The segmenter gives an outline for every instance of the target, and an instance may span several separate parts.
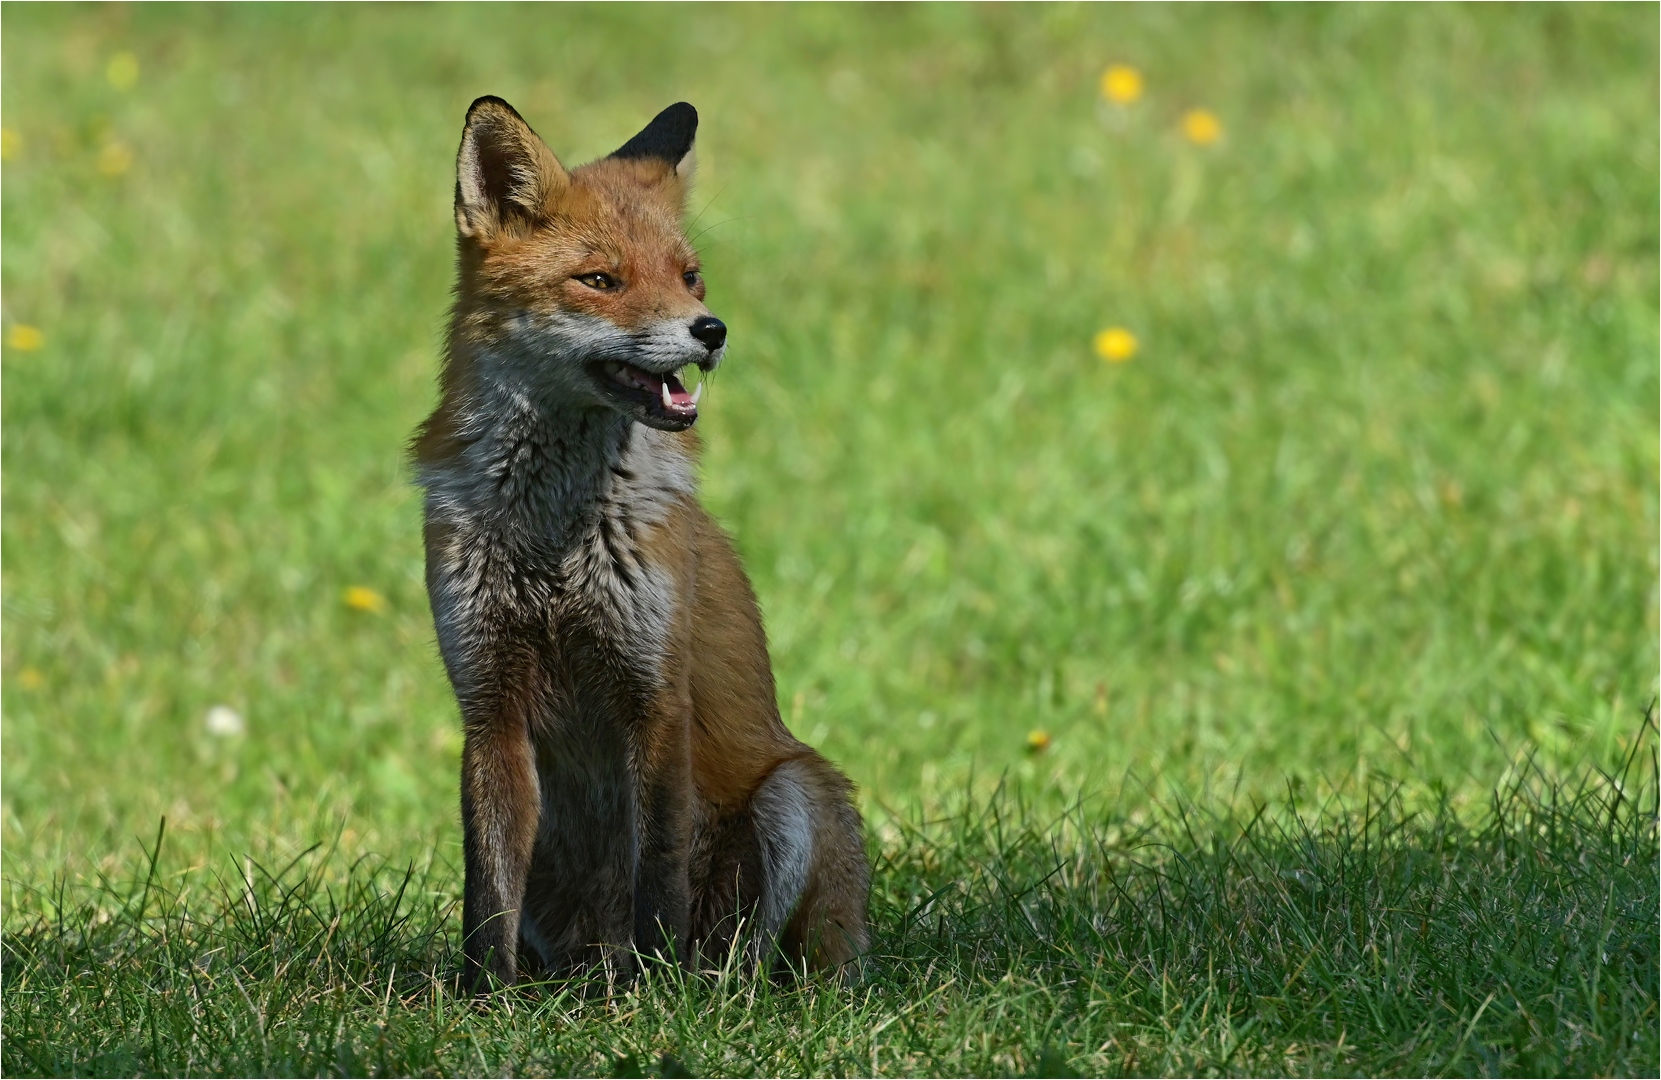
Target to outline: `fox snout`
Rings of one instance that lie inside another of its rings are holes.
[[[702,342],[712,355],[722,351],[726,339],[727,331],[726,325],[719,319],[712,316],[703,316],[693,321],[689,329],[692,336]]]
[[[662,430],[683,430],[696,422],[703,377],[717,367],[725,352],[727,327],[719,318],[704,313],[688,322],[676,321],[636,338],[632,349],[604,356],[587,366],[605,402],[638,421]],[[687,382],[697,380],[689,391]]]

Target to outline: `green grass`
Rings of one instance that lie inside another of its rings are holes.
[[[1655,1072],[1657,1060],[1654,728],[1640,718],[1658,691],[1658,57],[1655,7],[1527,7],[66,8],[5,4],[3,53],[3,603],[0,834],[5,1072],[610,1071],[617,1057],[708,1072],[1350,1072]],[[400,448],[430,404],[451,267],[450,167],[466,102],[487,91],[510,99],[568,162],[610,151],[667,102],[690,99],[702,112],[696,233],[733,350],[706,408],[705,500],[733,532],[765,606],[785,718],[859,782],[877,864],[878,964],[861,987],[777,990],[740,980],[650,986],[615,1005],[555,990],[479,1015],[438,990],[455,944],[457,727],[422,592],[418,508]],[[1142,68],[1147,96],[1124,110],[1101,102],[1095,81],[1111,61]],[[1108,324],[1138,335],[1132,362],[1104,365],[1089,343]],[[1190,106],[1217,113],[1224,139],[1192,146],[1178,124]],[[246,735],[213,736],[203,717],[221,703],[246,716]],[[351,611],[341,593],[358,584],[387,597],[383,612]],[[154,875],[136,845],[168,820]],[[106,68],[128,50],[140,74],[123,90]]]
[[[899,820],[904,836],[879,850],[873,911],[879,929],[865,977],[852,986],[770,985],[727,969],[693,977],[655,972],[644,983],[607,998],[593,982],[529,987],[491,1009],[474,1009],[455,991],[454,868],[440,864],[345,863],[335,852],[306,853],[286,863],[156,874],[161,835],[134,879],[45,891],[33,922],[14,921],[6,942],[7,1074],[434,1075],[1071,1075],[1271,1073],[1648,1075],[1657,1060],[1656,777],[1653,758],[1567,789],[1525,764],[1497,792],[1477,828],[1443,804],[1431,813],[1408,813],[1397,786],[1375,781],[1353,809],[1285,807],[1239,819],[1178,802],[1154,819],[1083,804],[1047,818],[1006,791],[926,820]]]

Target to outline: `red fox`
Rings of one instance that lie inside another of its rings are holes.
[[[839,969],[866,950],[869,870],[849,780],[782,725],[758,604],[731,542],[695,499],[700,382],[725,356],[728,328],[704,306],[705,280],[682,223],[698,115],[688,103],[671,105],[613,154],[569,171],[507,102],[484,96],[469,107],[457,161],[458,281],[438,404],[411,447],[425,498],[426,578],[439,646],[465,725],[460,787],[465,859],[463,918],[465,978],[479,990],[514,982],[523,966],[552,974],[602,964],[628,974],[637,955],[720,960],[737,947],[766,969]],[[695,367],[701,379],[690,393],[683,378]]]

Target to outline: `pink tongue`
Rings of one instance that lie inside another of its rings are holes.
[[[669,389],[671,400],[677,405],[684,405],[688,406],[692,405],[691,394],[672,376],[665,379],[665,383]]]

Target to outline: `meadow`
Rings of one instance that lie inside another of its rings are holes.
[[[0,740],[0,1067],[8,1074],[592,1074],[611,1075],[1650,1074],[1659,1069],[1656,710],[1658,679],[1658,48],[1655,5],[1494,8],[1035,6],[83,7],[3,4],[3,65]],[[434,649],[405,440],[431,404],[453,265],[452,156],[469,100],[505,96],[569,164],[607,153],[673,100],[701,111],[693,229],[732,349],[704,404],[703,498],[734,536],[765,607],[784,719],[858,782],[875,869],[873,958],[850,987],[661,973],[609,1000],[583,985],[543,986],[481,1011],[452,992],[460,894],[456,711]]]

